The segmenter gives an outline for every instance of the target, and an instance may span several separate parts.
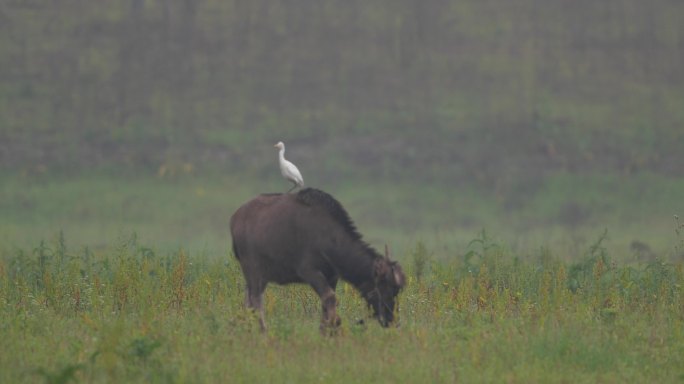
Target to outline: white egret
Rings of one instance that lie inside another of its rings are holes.
[[[285,146],[283,142],[279,142],[273,146],[279,149],[279,163],[282,176],[294,184],[292,188],[286,192],[288,193],[297,187],[304,187],[304,182],[301,174],[297,167],[292,163],[284,158]]]

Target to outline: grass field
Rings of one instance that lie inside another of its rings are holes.
[[[599,237],[574,264],[560,260],[548,249],[524,260],[508,252],[483,235],[473,240],[466,253],[449,261],[433,261],[426,246],[418,244],[404,262],[410,282],[400,298],[399,328],[383,329],[373,320],[357,326],[355,321],[368,315],[360,297],[346,283],[337,287],[343,327],[338,336],[327,338],[318,334],[319,302],[312,290],[305,286],[269,287],[265,299],[268,333],[260,335],[256,318],[242,308],[243,286],[240,270],[229,255],[190,254],[183,251],[160,253],[132,236],[107,249],[71,248],[62,236],[53,243],[41,243],[35,248],[3,254],[0,264],[0,337],[4,342],[0,354],[0,381],[66,383],[73,379],[85,382],[556,382],[680,382],[684,377],[684,271],[681,265],[655,261],[635,268],[613,262]]]
[[[320,382],[681,382],[684,378],[684,273],[681,254],[684,250],[684,233],[672,216],[681,205],[681,181],[644,175],[637,178],[556,176],[515,208],[492,193],[465,189],[393,189],[379,182],[376,189],[332,187],[370,242],[379,249],[387,241],[410,278],[400,298],[399,328],[383,329],[373,320],[360,327],[355,321],[369,315],[361,298],[345,283],[337,287],[343,327],[338,337],[326,338],[319,335],[320,303],[311,289],[305,286],[269,287],[265,300],[268,334],[260,334],[255,316],[243,309],[244,281],[230,252],[227,219],[240,202],[257,193],[251,190],[259,181],[242,182],[226,177],[178,176],[120,177],[95,174],[91,177],[4,176],[0,238],[0,340],[0,382]],[[278,178],[266,178],[264,190],[283,188]],[[629,249],[632,241],[639,240],[647,249]]]

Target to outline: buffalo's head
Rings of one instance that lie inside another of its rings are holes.
[[[373,310],[375,316],[383,327],[387,327],[393,322],[394,318],[395,308],[398,308],[396,301],[397,296],[405,284],[405,276],[400,265],[395,261],[391,261],[387,255],[379,258],[374,262],[374,268],[373,272],[374,278],[374,289],[366,293],[365,297],[368,304]]]

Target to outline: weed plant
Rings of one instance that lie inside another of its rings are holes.
[[[123,239],[119,245],[102,250],[70,249],[62,234],[53,242],[42,242],[32,249],[4,253],[0,259],[0,382],[321,382],[680,382],[684,377],[684,273],[682,265],[656,261],[639,266],[616,265],[602,244],[608,233],[599,236],[579,262],[569,263],[555,257],[552,250],[543,248],[535,255],[517,255],[495,242],[483,230],[464,253],[444,260],[431,260],[431,250],[419,242],[413,250],[413,263],[405,263],[409,282],[400,298],[399,327],[383,330],[375,321],[356,322],[370,315],[361,298],[347,283],[338,285],[339,310],[344,322],[337,337],[322,337],[319,333],[320,303],[309,286],[270,286],[264,299],[269,332],[261,335],[255,316],[242,307],[244,292],[241,272],[231,255],[215,256],[190,254],[182,249],[164,254],[140,243],[136,235]]]

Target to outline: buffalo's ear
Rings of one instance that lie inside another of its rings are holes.
[[[373,268],[374,268],[373,273],[376,284],[380,282],[390,283],[398,278],[397,276],[401,276],[403,282],[403,272],[399,271],[399,275],[397,275],[395,270],[396,262],[390,262],[384,258],[379,258],[375,260]]]
[[[394,280],[398,287],[403,288],[405,284],[405,276],[402,269],[399,264],[395,263],[392,266],[392,268]]]

